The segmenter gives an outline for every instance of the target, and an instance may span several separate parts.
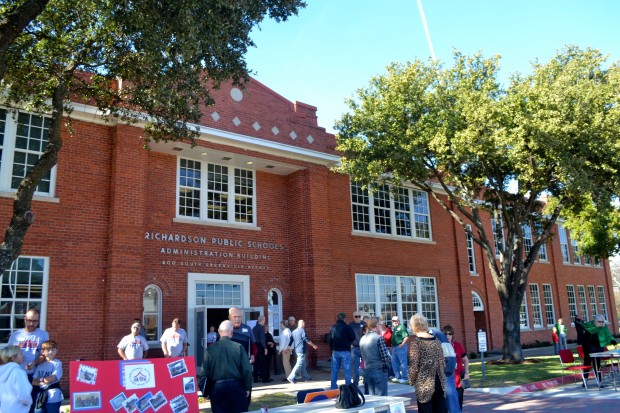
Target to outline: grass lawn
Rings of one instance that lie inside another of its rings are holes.
[[[498,364],[485,362],[486,379],[482,381],[482,370],[480,361],[470,362],[470,382],[473,387],[501,387],[516,386],[562,376],[562,371],[560,361],[558,356],[541,356],[537,357],[527,358],[523,364]]]

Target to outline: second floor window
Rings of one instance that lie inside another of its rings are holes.
[[[352,181],[351,186],[352,216],[353,220],[353,230],[377,234],[431,240],[431,235],[430,215],[427,195],[425,192],[407,188],[398,188],[394,189],[385,184],[379,185],[371,191],[365,189],[358,183]]]
[[[48,145],[49,129],[51,118],[19,111],[15,113],[0,107],[0,190],[13,191],[17,189],[21,181],[38,160]],[[40,195],[53,195],[55,168],[43,176],[35,192]]]
[[[253,171],[188,159],[180,158],[178,172],[178,216],[225,223],[255,224],[255,180]]]
[[[563,263],[570,263],[570,258],[568,242],[567,233],[565,228],[560,224],[558,224],[558,230],[560,242],[562,259]]]

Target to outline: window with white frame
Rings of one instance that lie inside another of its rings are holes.
[[[7,344],[10,332],[24,327],[24,315],[30,308],[35,308],[41,313],[45,312],[46,297],[49,272],[49,259],[42,257],[19,256],[0,277],[0,344]],[[38,327],[45,329],[43,316]]]
[[[370,191],[352,180],[351,185],[351,195],[353,230],[375,234],[382,234],[390,236],[427,240],[431,239],[430,211],[426,192],[407,188],[394,188],[386,184],[378,185]]]
[[[595,267],[600,267],[598,268],[602,267],[601,259],[597,257],[594,258],[594,263]]]
[[[472,301],[473,311],[476,312],[484,311],[484,306],[481,298],[477,293],[472,291]]]
[[[577,288],[578,300],[579,306],[579,310],[581,314],[584,318],[586,320],[590,319],[589,318],[588,308],[586,298],[585,287],[582,285],[578,285]]]
[[[491,219],[493,235],[494,235],[494,241],[495,253],[496,257],[499,257],[499,251],[504,248],[504,234],[503,223],[501,215],[498,215],[498,219],[493,218]]]
[[[554,306],[552,290],[552,286],[549,284],[543,284],[543,296],[545,308],[545,313],[546,323],[548,327],[554,325],[556,321],[555,320]]]
[[[466,232],[467,251],[468,261],[469,270],[470,274],[476,274],[476,267],[475,256],[474,241],[472,235],[468,232]],[[467,224],[467,228],[471,231],[472,229],[471,225]]]
[[[592,285],[588,285],[587,288],[590,307],[590,311],[593,317],[598,314],[597,303],[596,295],[594,286]]]
[[[532,319],[534,328],[542,328],[543,326],[542,313],[542,309],[540,299],[540,293],[538,284],[530,283],[529,285],[531,305],[532,307]]]
[[[569,308],[569,312],[572,320],[576,317],[578,313],[576,297],[575,293],[575,289],[573,285],[567,285],[567,293]]]
[[[255,205],[255,186],[254,171],[236,168],[194,160],[179,158],[178,163],[178,217],[193,218],[201,220],[223,223],[246,224],[255,225],[256,220]]]
[[[38,115],[20,111],[13,111],[0,107],[0,191],[12,191],[16,190],[24,177],[39,159],[47,147],[49,140],[49,129],[51,118],[47,116]],[[53,196],[55,181],[55,167],[49,172],[43,176],[36,189],[36,195]]]
[[[609,321],[607,309],[606,304],[606,298],[604,288],[604,286],[597,286],[600,314],[604,317],[606,321]]]
[[[279,336],[280,322],[283,319],[282,316],[281,294],[279,290],[275,289],[271,289],[268,294],[267,300],[268,306],[268,315],[267,319],[268,325],[268,329],[272,334],[275,337]]]
[[[144,289],[143,300],[143,312],[142,321],[146,334],[147,341],[155,342],[158,341],[162,333],[162,318],[161,314],[162,304],[162,293],[160,288],[155,285],[149,285]]]
[[[526,224],[522,226],[523,238],[523,243],[525,255],[527,257],[531,250],[533,244],[532,241],[532,233],[531,226]]]
[[[570,264],[570,255],[568,243],[567,233],[565,228],[560,224],[558,224],[558,230],[560,242],[561,250],[562,260],[564,264]]]
[[[571,238],[571,242],[573,253],[573,260],[574,264],[579,265],[581,265],[581,256],[579,250],[579,248],[576,240],[572,240]]]
[[[546,242],[543,242],[540,246],[538,253],[538,257],[539,261],[548,261]],[[538,238],[542,235],[543,231],[543,228],[541,223],[537,221],[537,222],[534,223],[534,229],[536,237]]]
[[[520,328],[523,329],[528,329],[529,327],[529,322],[527,305],[526,296],[524,293],[519,312],[520,318]]]
[[[583,264],[586,266],[590,266],[592,265],[592,261],[590,256],[588,255],[584,255],[583,258]]]
[[[415,313],[420,312],[428,318],[430,327],[439,327],[437,292],[435,277],[417,277],[361,274],[356,274],[357,309],[365,315],[380,316],[385,320],[390,320],[392,316],[398,315],[404,324]]]

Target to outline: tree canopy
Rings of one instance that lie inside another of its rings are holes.
[[[473,238],[484,250],[503,307],[504,325],[504,359],[522,360],[519,326],[519,311],[531,267],[537,259],[540,248],[553,235],[553,226],[560,218],[584,248],[584,252],[604,258],[618,249],[618,209],[614,203],[619,193],[620,147],[620,69],[616,63],[609,64],[599,51],[569,46],[560,51],[546,64],[534,63],[531,75],[514,74],[506,88],[498,80],[500,57],[484,58],[481,53],[469,57],[455,51],[453,64],[448,68],[436,61],[390,64],[385,75],[375,77],[348,102],[349,110],[336,125],[338,148],[343,153],[341,171],[370,188],[377,182],[388,182],[395,186],[412,184],[428,192]],[[499,260],[495,258],[494,234],[487,229],[489,216],[502,224]],[[529,239],[528,227],[532,234],[532,246],[524,244],[524,231]]]
[[[209,90],[228,80],[240,85],[249,77],[244,55],[249,47],[254,46],[249,34],[266,16],[282,22],[306,5],[303,0],[248,0],[243,2],[222,0],[18,0],[0,2],[0,76],[3,92],[0,96],[0,105],[12,109],[24,109],[32,112],[51,114],[48,143],[40,159],[31,167],[17,190],[13,210],[13,216],[0,249],[0,274],[19,255],[25,233],[35,219],[31,206],[32,197],[40,181],[56,164],[62,143],[60,131],[63,116],[70,115],[74,101],[85,102],[96,107],[108,117],[127,122],[144,122],[146,139],[161,140],[196,139],[197,130],[189,126],[201,117],[201,105],[213,103]]]

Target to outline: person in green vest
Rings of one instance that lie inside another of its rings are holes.
[[[591,365],[593,368],[596,375],[597,382],[602,388],[601,376],[599,371],[600,367],[600,359],[591,357],[590,354],[597,352],[602,352],[606,350],[606,346],[610,344],[616,345],[617,343],[614,339],[606,324],[605,319],[602,315],[596,315],[592,321],[582,323],[581,326],[584,330],[583,348],[584,352],[584,365]]]

